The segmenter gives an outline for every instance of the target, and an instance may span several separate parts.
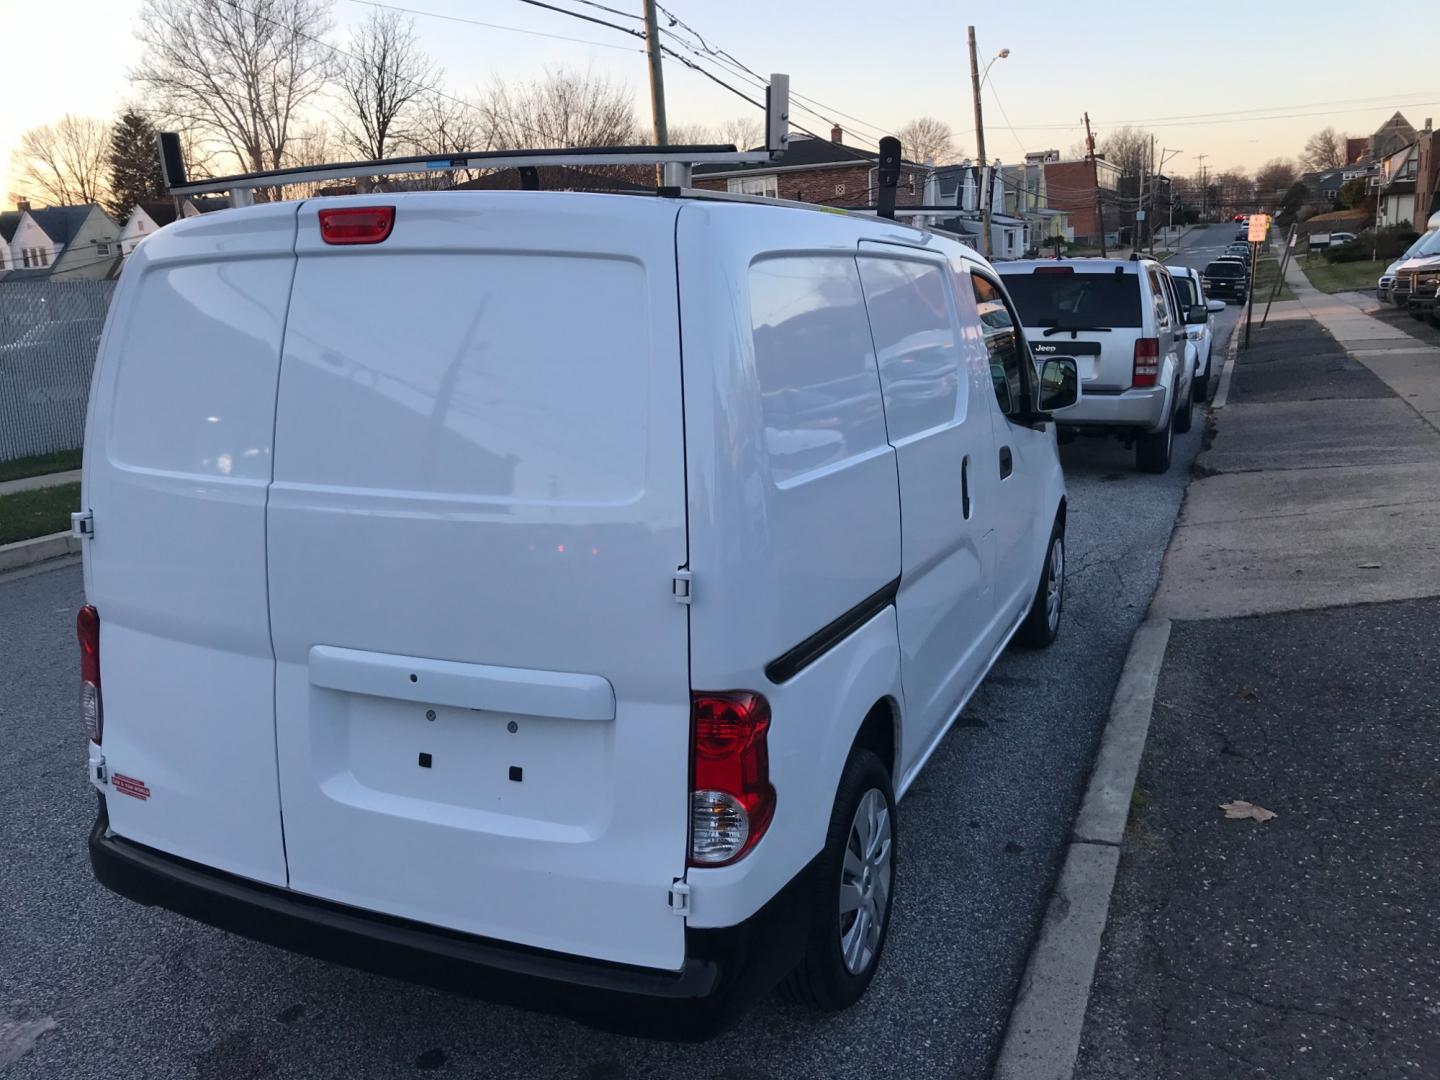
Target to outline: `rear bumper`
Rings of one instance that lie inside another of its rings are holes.
[[[1060,426],[1082,428],[1095,427],[1133,428],[1153,432],[1162,429],[1165,425],[1170,398],[1168,388],[1160,386],[1153,389],[1134,390],[1112,393],[1104,393],[1085,389],[1080,402],[1056,417]]]
[[[1246,287],[1243,281],[1237,284],[1231,284],[1221,281],[1208,281],[1204,283],[1205,294],[1211,298],[1233,300],[1243,298],[1246,294]]]
[[[88,843],[95,878],[108,888],[141,904],[160,906],[205,923],[297,953],[509,1005],[568,1016],[590,1026],[627,1035],[697,1041],[719,1034],[799,963],[808,937],[809,888],[815,865],[811,863],[753,917],[736,927],[686,931],[686,961],[676,973],[586,959],[477,937],[311,898],[182,860],[108,833],[108,818],[103,799]]]

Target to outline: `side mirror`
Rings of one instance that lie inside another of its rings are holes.
[[[1225,310],[1226,306],[1225,302],[1217,299],[1208,299],[1206,305],[1208,311],[1213,313],[1217,312],[1221,312]]]
[[[1051,357],[1046,359],[1040,372],[1038,410],[1043,413],[1059,411],[1076,405],[1080,399],[1080,392],[1077,363],[1073,357]]]
[[[1210,310],[1208,305],[1195,304],[1189,307],[1186,318],[1186,323],[1194,325],[1203,325],[1208,322]]]

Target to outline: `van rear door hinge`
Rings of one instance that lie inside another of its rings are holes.
[[[87,510],[71,513],[71,534],[78,538],[93,538],[94,532],[93,511]]]
[[[682,879],[675,879],[672,883],[669,894],[669,903],[672,913],[681,916],[687,916],[689,912],[690,885]]]
[[[687,605],[691,604],[692,588],[692,578],[691,571],[687,569],[678,569],[674,574],[672,582],[672,597],[678,603]]]

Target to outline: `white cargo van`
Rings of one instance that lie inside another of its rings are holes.
[[[81,514],[87,604],[79,619],[91,778],[103,797],[90,844],[95,875],[118,893],[294,950],[630,1031],[701,1038],[779,982],[822,1010],[845,1008],[866,989],[884,946],[896,874],[897,803],[1012,635],[1043,646],[1057,634],[1063,599],[1065,495],[1049,412],[1077,399],[1074,359],[1050,360],[1038,379],[1006,293],[986,262],[960,243],[888,221],[720,199],[452,191],[255,205],[178,223],[144,241],[126,263],[103,338],[89,406]]]

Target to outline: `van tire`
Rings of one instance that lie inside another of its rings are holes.
[[[1035,649],[1047,648],[1058,638],[1063,611],[1064,591],[1064,533],[1058,521],[1050,536],[1038,585],[1029,611],[1017,635],[1017,642],[1025,647]],[[1052,586],[1054,602],[1053,619],[1051,615]]]
[[[781,984],[781,993],[788,999],[821,1012],[839,1012],[862,998],[881,962],[893,911],[898,835],[892,779],[880,760],[872,751],[856,746],[849,754],[839,785],[824,845],[813,874],[809,904],[809,937],[803,959]],[[846,852],[862,799],[877,794],[887,810],[889,880],[882,904],[878,940],[863,971],[852,973],[842,954],[840,898]]]
[[[1162,474],[1168,471],[1172,459],[1174,426],[1173,417],[1160,432],[1139,434],[1135,441],[1136,467],[1141,473]]]
[[[1182,407],[1176,411],[1174,419],[1174,431],[1178,434],[1184,434],[1190,432],[1193,422],[1193,409],[1195,399],[1192,387],[1191,392],[1185,395]]]

